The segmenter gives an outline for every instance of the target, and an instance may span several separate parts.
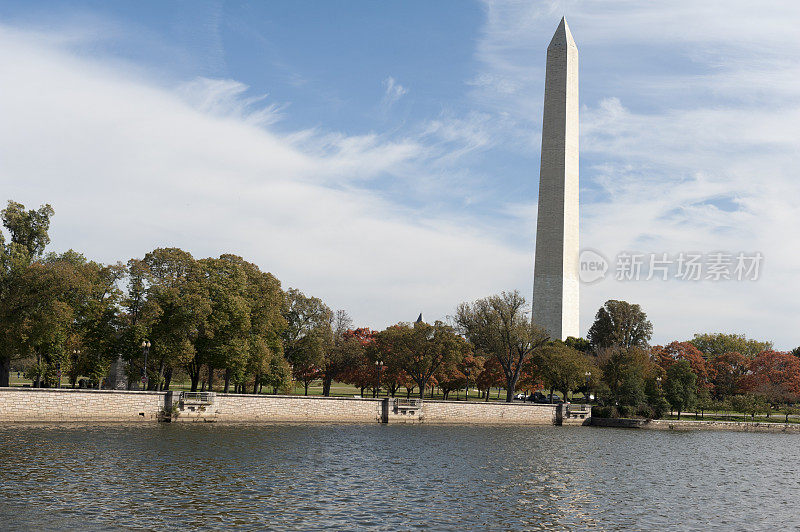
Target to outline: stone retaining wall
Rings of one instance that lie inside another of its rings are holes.
[[[159,392],[69,389],[0,388],[0,421],[30,422],[41,421],[93,421],[152,421],[156,419],[164,404],[164,393]]]
[[[223,422],[362,422],[376,423],[381,421],[381,399],[355,398],[251,395],[225,394],[216,394],[216,420]]]
[[[641,428],[655,430],[676,430],[680,431],[697,430],[721,430],[751,432],[790,433],[800,433],[800,424],[789,424],[781,423],[718,421],[688,420],[655,420],[633,419],[609,419],[593,417],[591,422],[593,426],[622,428]]]
[[[445,401],[425,401],[420,420],[425,423],[499,423],[545,425],[552,425],[556,423],[556,405],[521,403],[452,402]]]
[[[258,422],[287,422],[428,423],[449,423],[554,425],[559,423],[556,405],[443,401],[424,401],[422,408],[413,412],[398,412],[386,406],[391,403],[386,399],[257,395],[237,394],[216,394],[213,405],[198,412],[178,411],[172,419],[177,421]],[[157,420],[164,408],[166,392],[65,389],[0,388],[0,422],[98,421],[121,422]]]

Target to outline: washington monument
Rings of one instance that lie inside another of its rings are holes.
[[[540,175],[534,273],[533,319],[536,324],[543,327],[553,339],[565,339],[569,336],[580,337],[578,264],[579,248],[579,117],[578,88],[578,51],[566,21],[563,17],[547,49]]]

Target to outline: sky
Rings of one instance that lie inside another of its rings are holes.
[[[357,325],[379,328],[423,314],[427,321],[448,318],[459,303],[515,288],[531,299],[546,47],[562,16],[566,17],[580,53],[581,247],[594,250],[608,261],[607,277],[581,286],[581,331],[584,336],[603,301],[617,298],[640,304],[654,325],[654,344],[688,339],[698,332],[734,332],[773,341],[780,350],[800,346],[797,266],[800,256],[796,229],[800,214],[800,6],[797,2],[695,1],[645,2],[408,1],[136,2],[94,1],[2,1],[0,9],[0,202],[12,199],[32,208],[48,202],[54,207],[51,251],[74,249],[99,262],[125,261],[159,247],[181,247],[199,258],[235,252],[277,276],[284,288],[296,287],[350,313]],[[621,253],[648,258],[665,252],[671,261],[681,253],[763,256],[757,277],[741,280],[683,279],[617,280]]]

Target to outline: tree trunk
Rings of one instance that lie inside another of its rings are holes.
[[[326,397],[330,396],[330,392],[332,381],[332,375],[328,375],[327,372],[323,379],[323,396],[327,396]]]
[[[162,385],[164,374],[165,369],[163,360],[162,359],[159,369],[158,379],[157,386],[157,391],[161,391],[162,389]],[[98,384],[98,389],[99,387],[99,382]]]
[[[213,391],[213,387],[214,369],[213,367],[209,365],[208,368],[208,390],[209,392]]]
[[[172,369],[170,366],[165,372],[164,383],[165,381],[164,388],[165,390],[169,390],[172,374]]]
[[[195,392],[197,391],[198,386],[200,378],[200,369],[199,365],[190,373],[191,387],[190,391]]]
[[[307,396],[308,396],[308,390],[310,382],[308,381],[304,381],[304,395]]]
[[[254,381],[253,394],[257,394],[259,389],[259,382],[260,376],[258,375],[256,375]]]
[[[4,357],[0,362],[0,387],[10,387],[10,357]]]
[[[485,402],[487,402],[489,401],[490,389],[487,388],[485,392],[484,399],[485,397]]]
[[[223,393],[227,393],[229,392],[230,374],[230,370],[226,369],[225,373],[224,384],[224,389]]]

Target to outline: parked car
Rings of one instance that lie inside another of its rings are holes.
[[[538,391],[532,394],[528,397],[528,401],[530,401],[536,403],[547,403],[549,402],[547,398],[542,392]]]

